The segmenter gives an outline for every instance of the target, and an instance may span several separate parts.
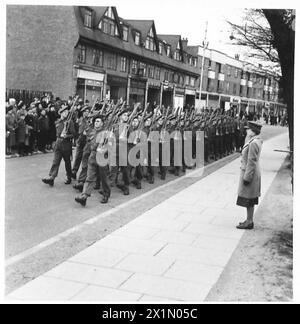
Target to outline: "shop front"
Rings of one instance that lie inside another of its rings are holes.
[[[136,103],[141,103],[142,106],[144,106],[145,101],[146,85],[146,81],[140,80],[131,79],[129,93],[129,105],[132,106]]]
[[[183,109],[185,103],[184,102],[185,89],[180,87],[176,87],[175,92],[174,103],[174,107],[177,111],[178,108]]]
[[[220,99],[220,107],[223,111],[224,108],[225,111],[230,110],[231,107],[230,102],[230,100],[231,102],[230,97],[225,96],[221,96]]]
[[[97,98],[102,99],[103,97],[103,92],[104,76],[106,76],[102,73],[97,73],[95,72],[78,69],[77,74],[77,78],[76,91],[79,96],[84,99],[84,101],[88,100],[92,104]]]
[[[154,83],[150,81],[148,84],[148,96],[147,100],[149,104],[150,102],[150,107],[154,105],[155,103],[158,104],[160,100],[160,87],[161,89],[160,83]]]
[[[219,108],[219,96],[217,95],[213,95],[209,94],[208,99],[208,106],[209,110],[211,108],[215,110],[215,109]]]
[[[195,90],[186,89],[185,92],[185,105],[190,107],[195,106],[196,92]]]
[[[106,94],[106,98],[115,102],[116,102],[121,98],[123,98],[123,100],[126,100],[127,86],[127,82],[128,84],[127,78],[124,78],[116,76],[110,75],[108,73],[107,77]]]
[[[162,100],[162,104],[164,107],[168,107],[169,106],[173,108],[173,98],[174,90],[172,86],[168,85],[164,85],[163,87]]]

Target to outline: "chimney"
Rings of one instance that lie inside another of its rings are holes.
[[[183,38],[181,39],[183,50],[186,50],[187,49],[188,39],[187,38]]]
[[[239,54],[235,54],[235,59],[238,60],[239,60],[240,56]]]

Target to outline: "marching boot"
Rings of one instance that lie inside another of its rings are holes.
[[[86,202],[87,198],[86,196],[81,196],[83,195],[75,197],[75,200],[78,204],[79,202],[82,206],[86,206]]]
[[[69,177],[65,180],[64,184],[68,185],[71,184],[72,180],[71,177]]]
[[[46,184],[50,185],[51,186],[55,185],[54,184],[54,179],[49,177],[50,178],[43,178],[42,181],[43,182]]]
[[[139,180],[138,183],[136,185],[136,189],[140,190],[142,187],[141,188],[141,183]]]
[[[104,195],[101,201],[101,204],[105,204],[108,203],[109,197],[108,195]]]
[[[175,177],[176,176],[179,176],[179,170],[177,168],[174,172]]]
[[[149,176],[149,181],[148,179],[149,184],[154,184],[154,177],[153,176]]]
[[[83,190],[83,185],[84,187],[83,183],[76,183],[78,184],[74,184],[73,188],[80,191],[81,193]]]
[[[76,172],[74,171],[72,171],[71,176],[72,179],[76,180]]]

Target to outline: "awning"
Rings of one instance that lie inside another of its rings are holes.
[[[98,81],[103,82],[104,78],[104,74],[102,73],[98,73],[90,71],[82,70],[83,69],[78,69],[77,76],[77,78],[87,79],[94,80]]]

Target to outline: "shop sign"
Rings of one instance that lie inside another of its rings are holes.
[[[218,78],[219,81],[224,81],[225,79],[225,77],[223,73],[219,73]]]
[[[241,79],[240,85],[242,86],[246,86],[247,82],[245,79]]]
[[[208,78],[211,79],[215,79],[215,71],[209,71],[208,74]]]

